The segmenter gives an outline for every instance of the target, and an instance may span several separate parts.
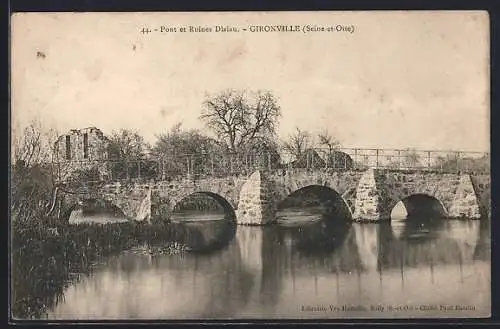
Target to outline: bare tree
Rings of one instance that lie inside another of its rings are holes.
[[[226,90],[214,95],[207,95],[200,118],[228,148],[232,152],[240,151],[250,144],[256,137],[275,136],[278,124],[278,120],[281,115],[281,110],[275,97],[269,92],[258,91],[253,93],[239,90]]]
[[[312,137],[312,134],[307,131],[301,129],[296,127],[295,131],[288,136],[287,140],[284,141],[283,145],[283,149],[287,152],[294,156],[298,159],[309,149],[314,148],[314,141]]]
[[[43,213],[52,194],[52,190],[57,179],[56,174],[52,165],[52,158],[54,154],[54,144],[57,134],[54,129],[44,130],[39,120],[33,120],[25,129],[13,131],[12,142],[12,154],[13,166],[11,172],[11,209],[13,217],[26,219],[35,217]]]
[[[13,141],[13,146],[14,164],[22,164],[26,167],[31,167],[51,160],[53,148],[52,148],[51,144],[55,130],[44,131],[39,120],[34,120],[20,133],[16,132],[12,139]]]
[[[340,146],[340,144],[339,140],[332,135],[327,129],[325,129],[317,135],[318,139],[318,143],[319,145],[328,147],[329,152],[330,154],[334,150]]]

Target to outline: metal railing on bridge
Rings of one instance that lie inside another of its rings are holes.
[[[196,154],[168,155],[138,159],[115,159],[54,162],[50,164],[60,181],[110,181],[155,179],[156,180],[169,180],[182,178],[195,179],[206,177],[222,177],[234,175],[247,175],[257,170],[272,170],[295,171],[324,169],[329,170],[365,170],[369,168],[408,171],[431,171],[447,173],[465,172],[476,173],[490,173],[490,153],[477,152],[380,149],[342,148],[330,149],[314,148],[298,154],[287,152],[230,153],[218,154]]]

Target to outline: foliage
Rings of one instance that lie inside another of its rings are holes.
[[[12,220],[24,220],[28,221],[44,214],[52,196],[52,191],[57,177],[48,163],[53,153],[53,147],[56,136],[54,130],[44,131],[39,121],[33,120],[21,133],[13,135],[13,153],[15,161],[11,168],[10,177],[10,207]]]
[[[490,172],[490,157],[487,155],[478,158],[464,157],[462,158],[457,155],[459,154],[449,154],[446,156],[442,156],[438,157],[437,162],[434,166],[435,169],[446,171],[456,171],[463,170],[481,172]]]
[[[52,177],[42,165],[38,165],[30,167],[25,167],[21,165],[17,165],[12,168],[11,175],[11,219],[18,219],[27,220],[42,215],[47,208],[52,196]]]
[[[327,155],[326,165],[328,168],[349,169],[350,169],[354,167],[354,162],[350,155],[344,152],[334,150],[330,150],[328,154]]]
[[[70,225],[66,223],[61,223],[48,227],[44,224],[50,220],[44,218],[39,218],[28,225],[24,222],[16,222],[12,227],[12,314],[15,318],[28,319],[38,319],[64,298],[64,288],[88,274],[106,257],[123,251],[136,249],[148,253],[161,253],[165,250],[171,252],[188,249],[194,252],[207,252],[216,250],[226,244],[234,235],[234,223],[229,221],[219,221],[206,235],[201,228],[166,222],[154,224],[138,222],[129,222],[99,225],[89,224]]]
[[[140,158],[144,157],[145,153],[147,149],[147,145],[144,141],[143,137],[139,135],[136,131],[125,129],[121,129],[118,131],[114,131],[111,136],[108,151],[108,155],[110,159],[125,159],[127,160]]]
[[[145,160],[149,147],[142,136],[134,130],[122,129],[112,133],[108,147],[108,158],[114,161],[110,164],[112,177],[116,179],[121,179],[133,177],[138,177],[141,172],[145,173],[153,171],[154,164]]]
[[[300,154],[300,155],[296,160],[292,162],[292,167],[295,168],[325,168],[326,164],[324,160],[320,157],[317,151],[313,149],[308,149],[304,151]]]

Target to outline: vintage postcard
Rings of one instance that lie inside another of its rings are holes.
[[[15,13],[11,17],[11,284],[10,315],[13,320],[179,320],[485,318],[491,315],[490,240],[490,20],[486,11],[328,11],[306,12]]]

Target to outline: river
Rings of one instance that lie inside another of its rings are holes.
[[[288,211],[280,214],[281,219],[277,225],[265,227],[235,226],[228,230],[228,224],[223,215],[182,212],[175,220],[184,221],[201,235],[195,252],[166,255],[152,255],[126,250],[101,262],[91,273],[65,289],[63,298],[49,312],[48,319],[81,320],[112,319],[293,319],[432,317],[438,316],[457,317],[484,317],[490,315],[490,233],[489,220],[400,220],[385,224],[340,224],[334,219],[322,217],[312,211]],[[218,247],[204,253],[204,244],[213,246],[215,241]]]

